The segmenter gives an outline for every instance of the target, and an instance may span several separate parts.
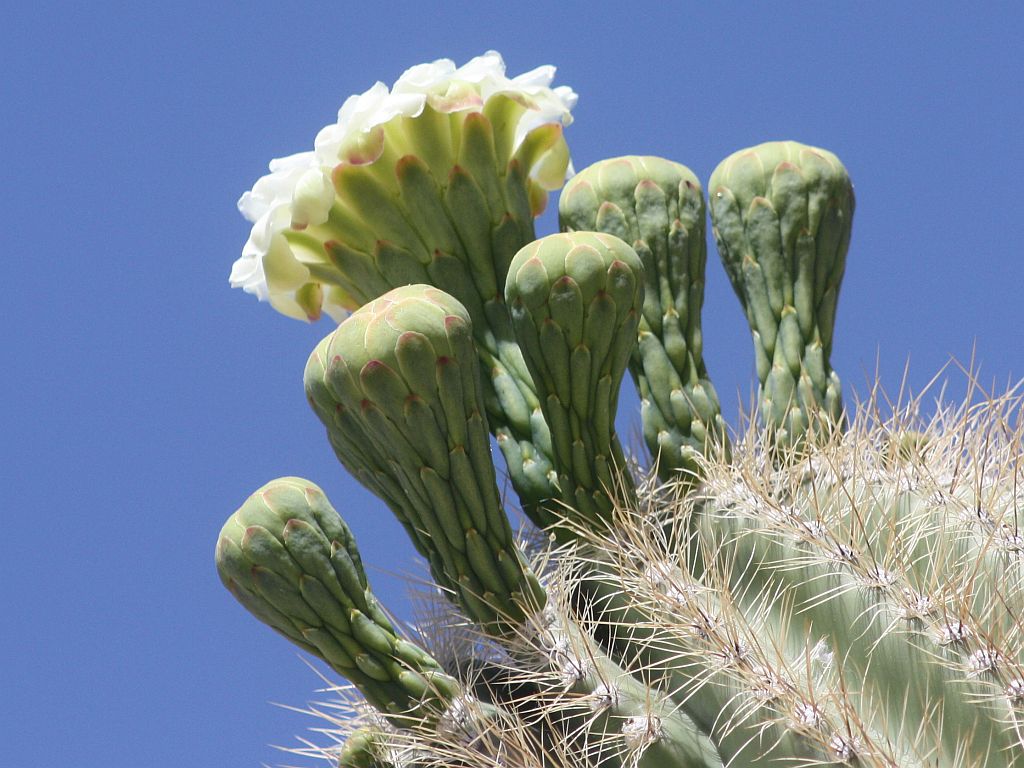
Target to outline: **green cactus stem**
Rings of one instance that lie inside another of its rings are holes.
[[[717,472],[698,520],[705,540],[718,542],[719,561],[747,559],[747,593],[770,592],[781,596],[768,615],[776,636],[814,637],[824,644],[845,679],[854,681],[863,719],[907,754],[934,755],[939,764],[956,764],[957,754],[991,754],[986,765],[1011,765],[1020,740],[999,722],[1005,711],[1019,632],[1019,585],[1012,532],[991,522],[998,516],[1006,522],[1007,502],[969,485],[933,491],[935,480],[919,473],[921,459],[904,460],[894,472],[884,451],[873,452],[857,439],[822,456],[796,478],[755,489],[737,472]],[[855,474],[839,457],[859,454],[863,457]],[[757,511],[750,507],[750,499],[760,497]]]
[[[773,431],[776,446],[781,449],[798,447],[810,431],[823,436],[843,422],[843,410],[840,380],[829,365],[836,308],[850,237],[854,207],[853,187],[842,163],[828,151],[790,141],[765,143],[730,155],[714,170],[709,183],[710,209],[714,234],[724,267],[745,310],[753,336],[760,389],[760,413],[766,425]]]
[[[729,595],[707,588],[707,582],[691,578],[686,567],[667,556],[652,560],[641,576],[619,562],[609,562],[607,552],[636,554],[615,541],[616,550],[608,550],[613,541],[598,536],[595,547],[583,548],[575,565],[583,572],[572,579],[580,584],[577,600],[584,609],[580,621],[602,640],[602,648],[619,664],[656,683],[697,726],[709,735],[725,765],[746,768],[788,760],[821,761],[828,755],[815,741],[803,739],[789,727],[782,712],[765,709],[757,713],[753,707],[751,659],[758,653],[757,667],[766,671],[780,668],[780,660],[772,647],[750,649],[748,638],[720,620],[732,610]],[[624,572],[633,576],[624,584]],[[601,555],[584,554],[589,550]]]
[[[716,391],[710,381],[702,355],[701,311],[704,297],[706,253],[704,197],[698,180],[686,166],[656,157],[626,156],[600,161],[580,172],[567,183],[558,203],[562,230],[599,231],[615,235],[634,247],[644,266],[644,300],[637,347],[628,364],[641,398],[641,417],[645,440],[663,479],[676,478],[681,471],[692,477],[698,468],[694,455],[728,451],[728,440]]]

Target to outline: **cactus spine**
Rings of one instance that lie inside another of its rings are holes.
[[[306,369],[306,393],[340,462],[398,516],[443,594],[439,619],[414,638],[398,632],[371,593],[351,534],[318,487],[300,478],[280,478],[254,493],[225,525],[216,552],[221,579],[250,612],[349,680],[364,702],[353,717],[336,724],[345,744],[320,753],[340,766],[680,766],[845,765],[961,768],[1024,766],[1024,640],[1019,477],[1021,431],[1017,398],[991,398],[982,407],[944,408],[929,425],[913,424],[913,409],[882,420],[872,405],[847,414],[829,357],[854,205],[850,178],[834,154],[793,142],[767,143],[729,156],[708,184],[713,236],[754,335],[761,424],[730,444],[702,353],[700,317],[705,264],[703,191],[688,168],[656,157],[625,157],[599,162],[570,181],[559,204],[563,232],[534,241],[532,219],[546,193],[538,181],[565,167],[560,125],[516,122],[551,96],[534,85],[486,90],[468,69],[427,87],[423,105],[338,142],[327,193],[303,175],[289,204],[290,225],[276,236],[306,255],[286,270],[281,241],[264,254],[272,298],[286,314],[343,301],[355,311],[313,351]],[[644,476],[624,456],[613,426],[618,390],[627,367],[641,394],[645,440],[657,464]],[[496,436],[518,497],[546,538],[530,546],[516,540],[496,484],[488,434]],[[429,77],[414,69],[396,94]]]

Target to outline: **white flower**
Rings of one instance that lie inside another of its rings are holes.
[[[290,202],[295,183],[304,172],[316,166],[316,158],[312,152],[302,152],[285,157],[273,159],[269,165],[270,173],[260,178],[250,191],[245,192],[238,201],[238,209],[250,222],[255,222],[276,207]]]
[[[230,284],[269,302],[283,314],[302,319],[317,319],[322,309],[338,320],[345,316],[350,302],[340,287],[320,284],[327,259],[314,248],[294,246],[285,234],[325,225],[336,200],[331,174],[338,164],[363,165],[377,161],[385,147],[385,126],[397,117],[417,118],[427,106],[442,113],[481,110],[489,98],[502,93],[525,107],[514,132],[513,153],[530,132],[546,124],[569,125],[577,97],[570,87],[550,88],[556,68],[545,65],[511,79],[506,76],[504,62],[498,52],[490,51],[458,68],[449,58],[411,67],[389,88],[382,82],[345,100],[334,123],[323,128],[315,137],[314,149],[271,161],[269,171],[238,202],[239,211],[254,225],[241,256],[232,267]],[[531,160],[530,177],[543,189],[556,189],[572,171],[563,139],[554,142]]]

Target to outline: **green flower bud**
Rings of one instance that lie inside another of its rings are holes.
[[[608,518],[616,494],[632,494],[632,483],[615,433],[614,421],[621,379],[636,342],[643,295],[643,269],[638,256],[622,239],[599,233],[581,232],[548,236],[522,248],[513,260],[506,284],[506,297],[516,334],[537,389],[544,415],[551,429],[552,443],[561,499],[571,511],[594,523]]]
[[[327,662],[335,671],[349,679],[380,711],[394,715],[425,714],[458,694],[459,687],[427,653],[410,654],[408,641],[400,639],[371,593],[352,534],[318,486],[300,478],[288,477],[275,480],[258,489],[223,526],[216,550],[217,569],[224,584],[251,613],[296,644]]]
[[[696,453],[728,452],[726,432],[715,390],[708,378],[702,355],[701,308],[703,303],[706,256],[704,199],[699,182],[688,167],[656,157],[627,156],[600,161],[580,172],[566,186],[560,200],[560,223],[564,230],[595,230],[615,235],[633,246],[644,266],[644,301],[637,345],[629,366],[641,396],[645,441],[657,461],[662,478],[676,476],[681,469],[691,475],[697,471]]]
[[[513,541],[509,523],[502,508],[490,449],[483,391],[468,311],[454,298],[431,286],[412,285],[392,290],[358,310],[316,348],[306,368],[306,387],[311,404],[324,422],[339,458],[373,491],[382,497],[409,531],[419,551],[427,557],[436,580],[476,619],[486,623],[518,621],[543,603],[543,593]]]
[[[710,182],[711,218],[721,258],[744,308],[753,334],[760,387],[760,412],[778,447],[798,447],[808,433],[825,434],[843,421],[840,380],[829,364],[836,307],[849,243],[854,207],[853,187],[842,163],[831,152],[789,141],[768,143],[732,154],[715,169]]]

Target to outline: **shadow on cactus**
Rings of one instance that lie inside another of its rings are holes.
[[[1021,557],[1024,541],[1017,529],[1020,401],[1013,394],[941,409],[929,423],[918,423],[918,400],[884,411],[875,397],[847,412],[829,355],[854,206],[851,180],[833,153],[792,142],[771,142],[732,154],[710,176],[708,209],[719,254],[750,324],[759,381],[756,423],[730,439],[703,356],[701,322],[706,255],[704,191],[693,173],[678,163],[652,157],[614,157],[572,175],[563,135],[576,94],[550,86],[553,68],[509,78],[493,51],[459,68],[442,59],[350,100],[310,151],[278,162],[239,204],[255,227],[231,280],[290,316],[313,319],[325,310],[342,323],[313,351],[305,372],[305,391],[341,464],[391,509],[428,565],[440,597],[415,638],[398,630],[371,593],[352,534],[317,485],[297,477],[274,480],[252,495],[224,527],[216,552],[220,578],[247,610],[349,681],[329,708],[318,709],[332,742],[298,751],[343,766],[681,766],[841,765],[845,766],[1024,766]],[[640,393],[649,470],[625,456],[614,427],[618,393],[627,368]],[[491,458],[492,435],[503,453],[505,473],[538,534],[512,532]],[[533,217],[568,174],[558,209],[563,232],[535,239]]]

